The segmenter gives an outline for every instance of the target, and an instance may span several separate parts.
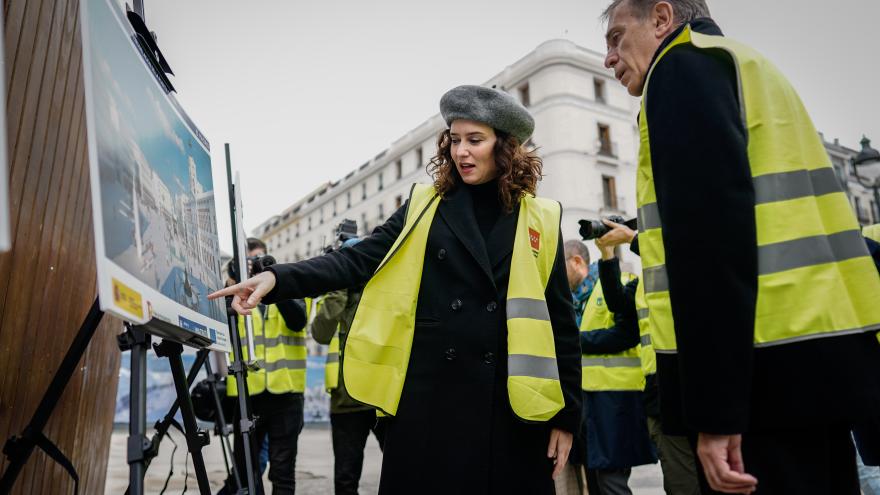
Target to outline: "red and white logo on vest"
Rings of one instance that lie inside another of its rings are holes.
[[[540,251],[540,236],[541,236],[539,232],[529,227],[529,238],[531,246],[534,251]]]

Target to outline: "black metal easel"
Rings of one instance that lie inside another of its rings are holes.
[[[236,378],[238,405],[238,415],[239,421],[236,428],[242,437],[243,453],[247,486],[247,494],[253,495],[262,492],[262,479],[255,475],[256,471],[252,441],[254,433],[255,424],[251,413],[247,385],[247,372],[249,367],[243,358],[241,340],[238,330],[238,314],[231,307],[227,299],[227,317],[233,355],[233,362],[228,369]],[[225,142],[225,151],[230,209],[230,218],[232,225],[232,239],[234,248],[238,246],[238,234],[236,194],[232,176],[230,149],[229,144]],[[239,267],[238,250],[233,248],[233,266]]]
[[[71,462],[42,432],[45,427],[64,390],[89,344],[103,316],[97,297],[82,324],[29,423],[20,436],[11,436],[3,447],[3,452],[9,460],[9,464],[0,482],[0,494],[5,494],[10,492],[18,476],[35,448],[38,447],[68,471],[74,481],[74,492],[78,493],[79,477]]]

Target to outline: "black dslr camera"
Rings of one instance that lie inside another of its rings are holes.
[[[349,219],[344,219],[337,226],[334,232],[334,238],[333,243],[325,247],[324,250],[325,254],[332,252],[341,248],[344,242],[350,239],[358,237],[357,232],[357,221]]]
[[[606,225],[600,220],[587,220],[583,219],[579,221],[580,227],[579,232],[583,240],[590,240],[597,239],[603,236],[612,229]],[[625,225],[631,229],[637,230],[637,218],[626,220],[622,217],[617,215],[613,215],[605,218],[614,223]]]
[[[245,258],[248,266],[249,276],[253,276],[266,270],[266,268],[277,263],[276,259],[270,255],[260,255],[256,256],[252,256]],[[238,276],[237,267],[235,264],[230,262],[228,265],[228,273],[230,277],[237,282],[241,282]]]
[[[247,257],[247,260],[249,268],[250,276],[253,276],[266,270],[268,267],[277,263],[276,259],[270,255],[259,255],[255,256]]]

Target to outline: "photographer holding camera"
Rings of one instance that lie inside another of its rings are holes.
[[[564,242],[566,267],[574,301],[580,301],[585,295],[586,301],[579,316],[580,340],[582,351],[582,384],[584,407],[583,428],[586,438],[581,445],[585,447],[588,491],[619,495],[632,494],[627,484],[632,467],[657,462],[654,449],[649,438],[642,396],[645,380],[642,370],[639,345],[639,331],[635,306],[617,305],[613,308],[610,300],[615,294],[606,295],[603,286],[608,284],[615,289],[626,281],[626,291],[634,294],[637,279],[629,273],[622,276],[618,268],[610,282],[602,274],[610,268],[599,265],[599,279],[584,290],[585,282],[589,277],[589,251],[582,241],[571,240]],[[588,239],[602,233],[603,224],[594,221],[596,229],[581,235]]]
[[[644,396],[645,409],[650,436],[656,447],[663,474],[664,491],[670,495],[695,495],[700,493],[693,450],[685,436],[663,434],[660,416],[659,391],[656,373],[656,359],[652,343],[647,311],[647,307],[644,301],[644,289],[640,281],[637,290],[629,290],[618,282],[620,278],[619,261],[615,253],[616,248],[623,244],[630,244],[630,250],[638,255],[638,236],[631,221],[626,223],[620,217],[610,217],[601,222],[601,227],[593,225],[590,232],[581,231],[583,236],[594,238],[602,257],[599,263],[599,278],[605,290],[605,299],[610,310],[614,312],[622,310],[618,308],[637,308],[641,342],[641,352],[642,366],[646,381]]]
[[[250,357],[246,345],[242,350],[244,361],[255,359],[260,369],[249,371],[247,377],[247,388],[256,422],[252,452],[258,452],[257,446],[261,446],[268,436],[269,452],[269,478],[273,487],[273,495],[295,494],[295,466],[298,438],[303,426],[304,398],[307,350],[305,346],[305,327],[308,318],[306,306],[302,300],[286,300],[270,305],[260,304],[252,313],[255,356]],[[251,275],[259,273],[276,261],[266,253],[266,245],[258,238],[247,238],[247,257],[248,269]],[[236,434],[235,439],[236,462],[241,473],[245,471],[241,435]],[[237,396],[237,385],[234,376],[230,375],[227,379],[227,392],[229,396]],[[245,337],[245,323],[243,315],[239,320],[238,328],[240,336]],[[234,284],[238,277],[233,268],[228,273]],[[236,429],[240,418],[235,419]]]
[[[375,435],[381,449],[383,445],[384,423],[377,420],[375,409],[352,399],[347,391],[342,373],[346,342],[364,287],[360,286],[331,292],[325,295],[318,304],[315,317],[311,324],[311,332],[314,339],[319,343],[331,346],[325,373],[325,385],[331,395],[330,410],[332,441],[334,456],[334,486],[336,495],[357,495],[363,465],[365,445],[371,431]],[[355,236],[356,226],[353,221],[345,220],[337,230],[337,245],[341,242],[341,250],[355,245],[361,240]],[[353,227],[346,236],[346,225]]]

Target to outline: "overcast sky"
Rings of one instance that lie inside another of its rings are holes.
[[[455,85],[482,83],[550,38],[563,38],[604,53],[604,27],[597,18],[608,0],[449,0],[428,2],[420,0],[288,0],[145,0],[147,25],[158,34],[159,45],[174,70],[178,99],[211,142],[221,247],[227,253],[231,249],[223,142],[231,142],[233,169],[241,171],[246,230],[251,230],[324,182],[340,178],[435,113],[440,96]],[[755,47],[776,63],[799,91],[818,129],[830,140],[837,136],[845,146],[855,147],[864,133],[880,148],[880,38],[876,26],[880,13],[878,0],[838,0],[833,3],[796,0],[708,0],[713,16],[727,35]]]

